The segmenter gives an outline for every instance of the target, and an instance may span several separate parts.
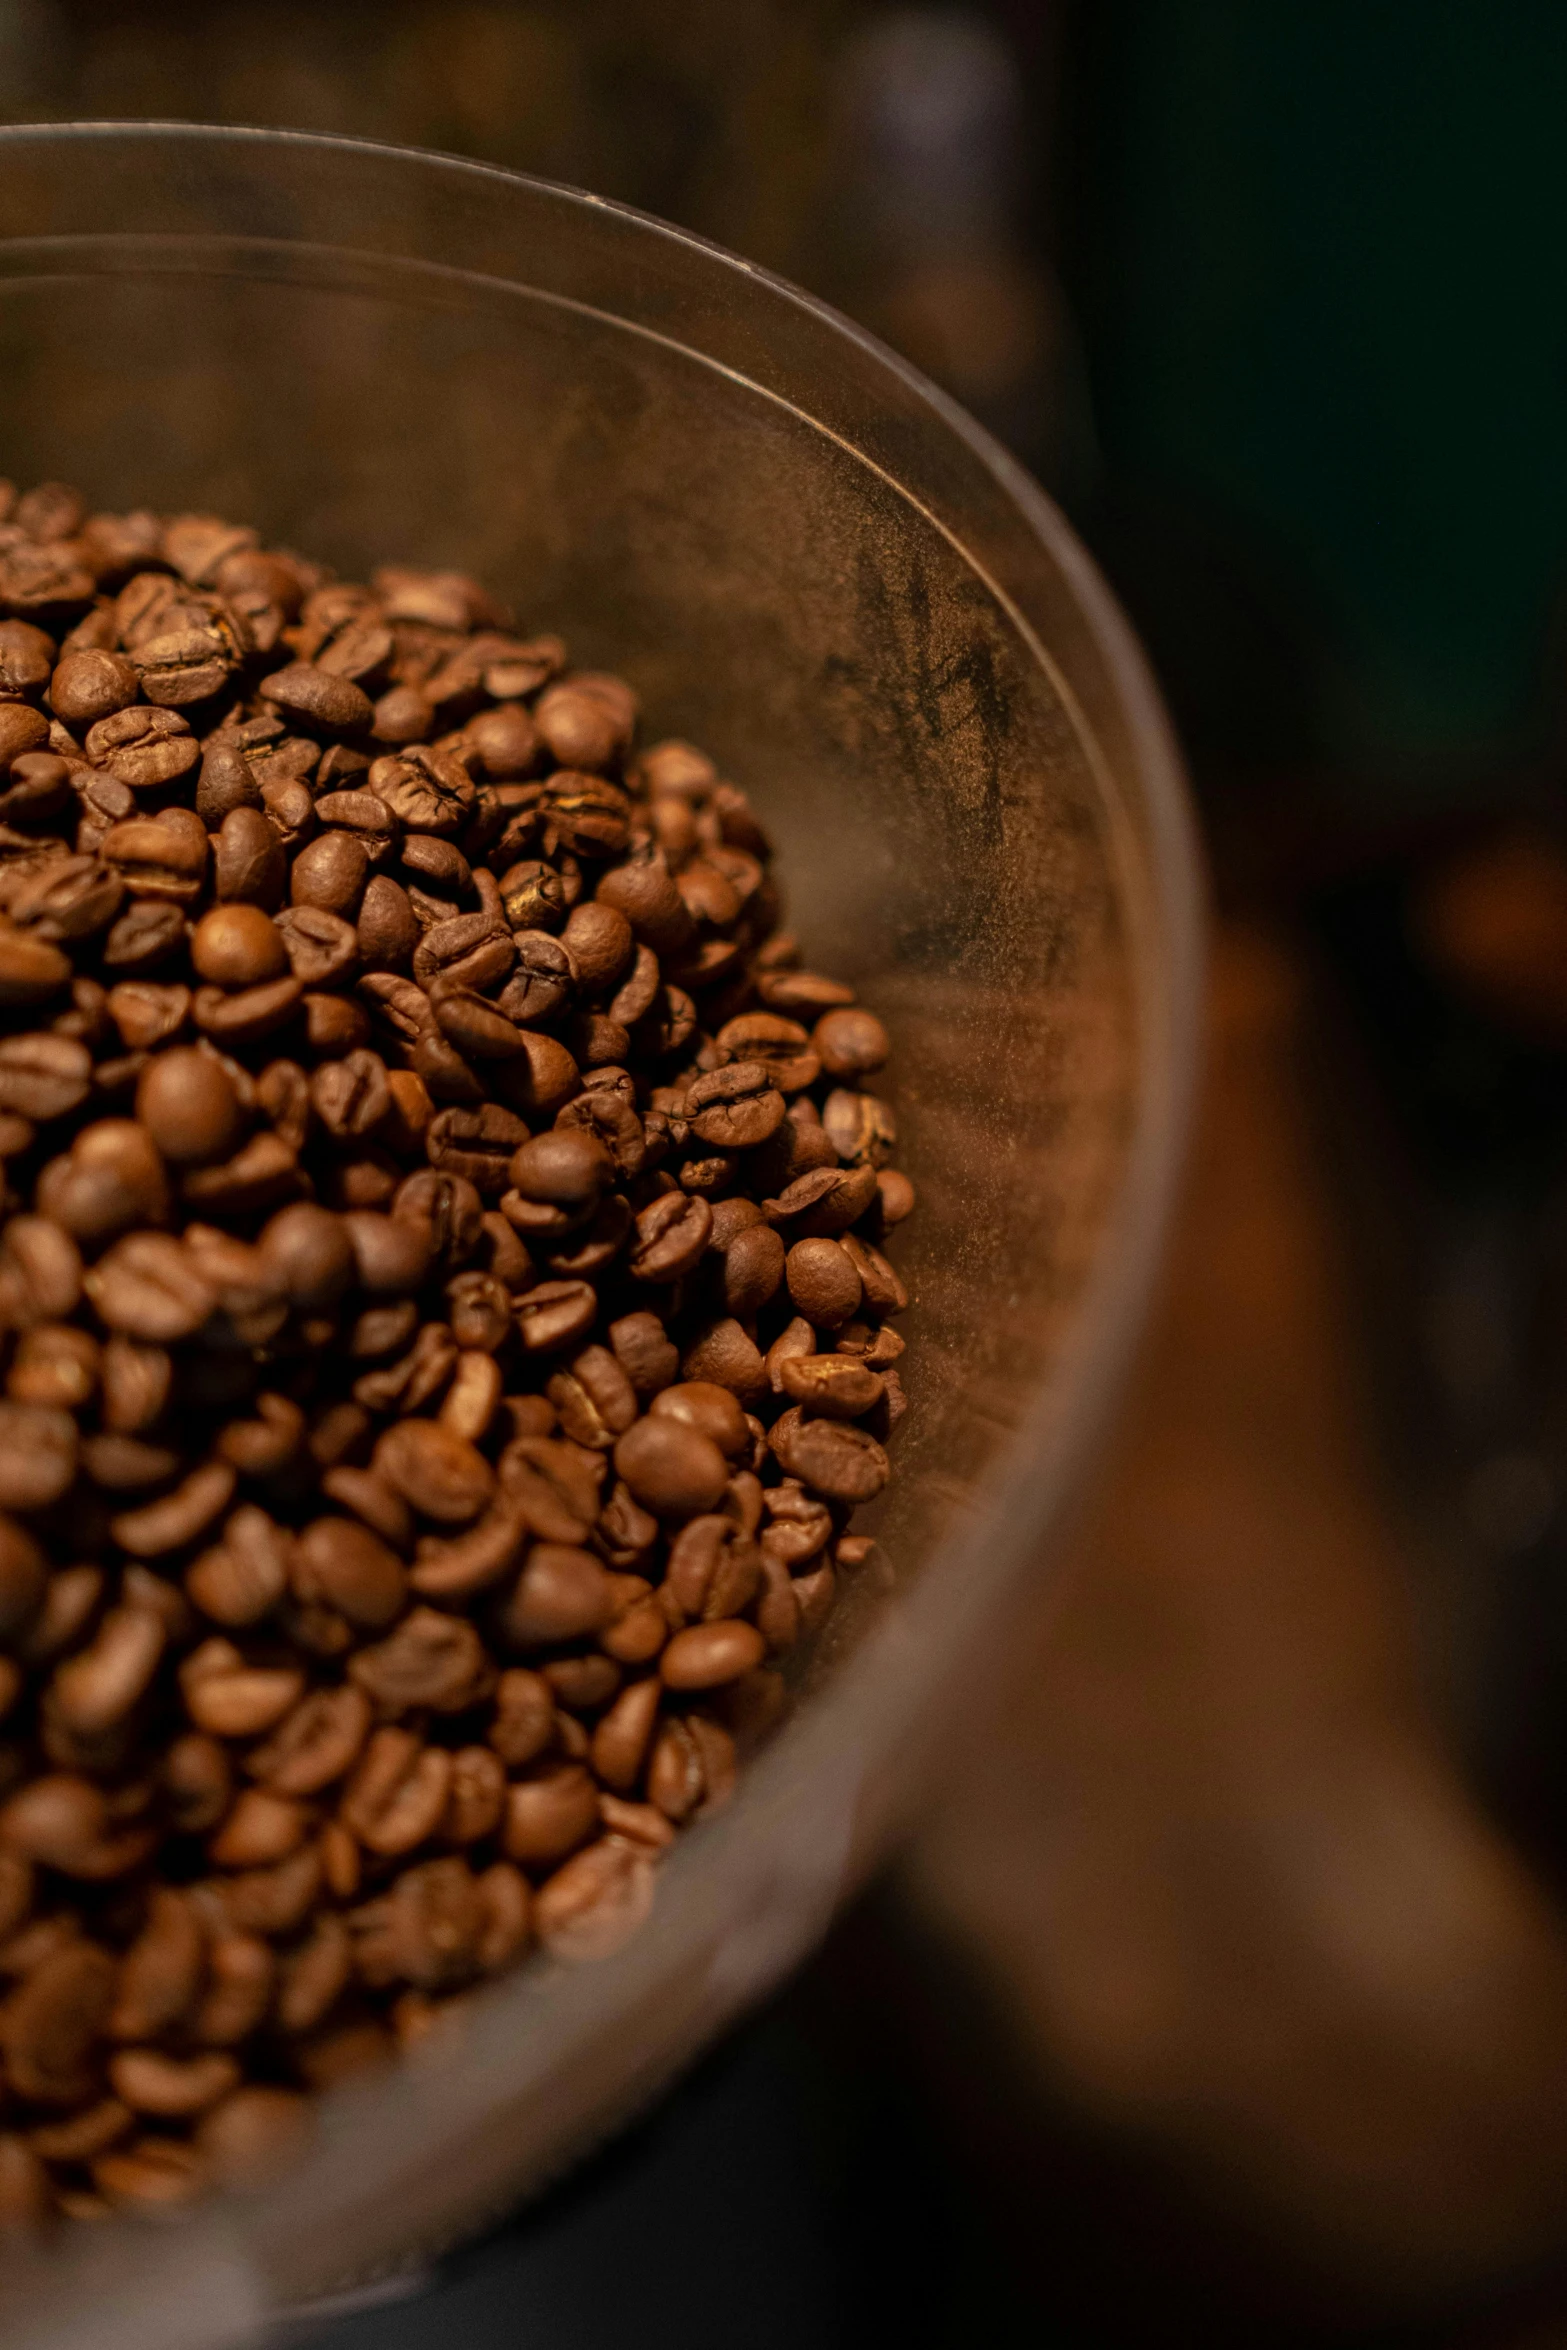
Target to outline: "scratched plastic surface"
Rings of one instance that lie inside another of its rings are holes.
[[[0,2285],[0,2331],[30,2345],[166,2349],[250,2338],[272,2310],[414,2263],[497,2215],[613,2129],[803,1952],[899,1825],[935,1736],[1021,1587],[1051,1572],[1060,1526],[1114,1398],[1154,1270],[1192,1069],[1198,897],[1180,775],[1142,659],[1090,564],[1048,502],[953,408],[846,321],[708,245],[600,202],[472,165],[284,134],[103,127],[0,133],[0,473],[77,481],[97,503],[224,510],[357,576],[383,557],[471,568],[512,602],[523,627],[561,629],[580,663],[621,668],[642,692],[648,730],[697,739],[754,798],[773,835],[808,957],[854,977],[897,1040],[891,1082],[920,1212],[903,1230],[910,1403],[878,1529],[897,1573],[891,1594],[843,1609],[789,1721],[726,1813],[682,1840],[643,1933],[596,1968],[529,1967],[476,2002],[460,2035],[330,2099],[312,2152],[273,2189],[153,2230],[127,2221],[72,2231],[38,2261],[10,2258]]]

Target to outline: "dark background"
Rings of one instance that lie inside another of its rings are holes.
[[[938,1761],[922,1833],[798,1984],[627,2140],[425,2299],[348,2321],[344,2350],[478,2342],[944,2345],[1021,2332],[1051,2344],[1567,2342],[1567,1943],[1558,1912],[1567,1813],[1562,1494],[1567,1478],[1567,872],[1562,636],[1567,510],[1567,13],[1549,0],[1006,0],[960,9],[734,0],[107,6],[92,0],[0,0],[0,117],[173,117],[325,130],[447,149],[584,185],[691,226],[826,295],[885,335],[987,421],[1064,502],[1143,629],[1186,740],[1216,880],[1212,1039],[1189,1205],[1120,1455],[1064,1610],[1026,1626],[969,1746]]]

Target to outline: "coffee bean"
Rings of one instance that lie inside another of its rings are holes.
[[[859,1308],[862,1295],[861,1277],[841,1243],[824,1237],[797,1241],[788,1253],[785,1265],[785,1278],[791,1300],[806,1319],[818,1328],[840,1328]]]
[[[93,1062],[85,1046],[70,1038],[40,1032],[0,1039],[0,1110],[21,1116],[36,1124],[58,1118],[79,1107],[87,1097]]]
[[[0,1932],[90,1941],[105,1888],[115,1888],[114,2095],[95,2047],[61,2116],[13,2133],[53,2201],[173,2202],[297,2121],[293,2095],[246,2083],[256,2033],[315,2085],[413,2039],[459,1991],[540,1940],[564,1958],[608,1950],[644,1915],[663,1847],[734,1782],[733,1724],[749,1744],[778,1718],[784,1689],[765,1661],[819,1630],[854,1547],[841,1518],[884,1474],[905,1288],[873,1241],[913,1205],[889,1113],[859,1082],[886,1054],[881,1026],[777,935],[768,843],[744,799],[690,744],[664,743],[631,762],[636,699],[620,680],[564,670],[562,645],[512,639],[472,580],[387,567],[369,589],[331,582],[217,517],[94,516],[47,487],[0,563],[10,601],[53,615],[81,548],[108,591],[67,637],[1,622],[0,997],[38,1025],[0,1040],[0,1145],[13,1205],[0,1245],[0,1314],[14,1332],[0,1405],[0,1505],[45,1512],[50,1543],[114,1544],[120,1566],[50,1564],[35,1538],[0,1518],[0,1703],[39,1734],[0,1818]],[[162,1881],[162,1838],[203,1838],[213,1875],[186,1894]],[[29,1925],[36,1865],[66,1902]],[[416,1858],[427,1839],[478,1857]]]
[[[462,1525],[474,1518],[488,1501],[494,1488],[494,1473],[472,1444],[430,1421],[409,1420],[389,1429],[376,1446],[373,1465],[419,1514],[443,1525]]]
[[[389,1714],[427,1708],[440,1713],[461,1712],[481,1698],[490,1678],[490,1669],[473,1626],[463,1619],[440,1614],[429,1608],[417,1607],[381,1643],[359,1650],[349,1661],[349,1675],[379,1709]]]
[[[75,1420],[66,1412],[7,1401],[0,1402],[0,1511],[27,1511],[44,1508],[61,1498],[70,1487],[76,1469],[78,1434]]]
[[[239,1138],[241,1113],[236,1088],[219,1058],[196,1047],[180,1047],[156,1056],[149,1064],[137,1088],[137,1115],[164,1158],[179,1166],[206,1164],[229,1155]]]
[[[581,1764],[566,1762],[531,1765],[528,1775],[510,1784],[501,1844],[509,1859],[534,1870],[555,1865],[591,1836],[598,1826],[598,1792],[591,1775]]]
[[[265,1227],[258,1242],[262,1253],[296,1307],[308,1310],[332,1304],[341,1295],[354,1276],[354,1257],[351,1242],[339,1218],[310,1202],[301,1202],[280,1211]]]
[[[539,1891],[533,1914],[538,1940],[551,1955],[568,1963],[583,1963],[612,1955],[645,1921],[655,1896],[653,1855],[627,1840],[608,1835],[566,1861]]]
[[[880,1069],[889,1057],[890,1045],[885,1028],[873,1014],[859,1007],[841,1007],[825,1011],[812,1031],[812,1044],[826,1072],[840,1079],[856,1079]]]
[[[392,1550],[366,1527],[346,1518],[329,1517],[316,1520],[301,1533],[294,1557],[292,1580],[297,1595],[308,1604],[320,1600],[335,1608],[353,1624],[368,1629],[382,1629],[401,1612],[405,1589],[402,1565]]]
[[[374,709],[367,695],[352,681],[306,662],[295,662],[265,678],[260,689],[262,699],[287,719],[334,734],[365,731],[371,724]]]
[[[202,978],[226,988],[244,988],[277,978],[290,967],[284,941],[268,914],[252,903],[235,903],[213,907],[197,925],[191,941],[191,959]]]

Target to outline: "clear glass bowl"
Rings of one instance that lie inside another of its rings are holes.
[[[649,733],[679,732],[711,748],[772,826],[809,957],[853,977],[894,1030],[896,1107],[921,1210],[904,1230],[910,1407],[878,1530],[898,1573],[891,1597],[844,1609],[798,1709],[725,1814],[686,1837],[664,1871],[652,1921],[617,1957],[574,1973],[537,1964],[485,1995],[454,2042],[331,2098],[314,2151],[265,2196],[213,2205],[183,2226],[76,2229],[33,2270],[11,2268],[10,2340],[170,2346],[238,2338],[276,2308],[413,2261],[504,2209],[609,2131],[805,1950],[911,1805],[951,1715],[1004,1641],[1009,1600],[1052,1567],[1061,1524],[1113,1400],[1151,1285],[1192,1081],[1199,963],[1197,867],[1176,754],[1141,654],[1091,564],[1050,503],[966,417],[883,348],[819,304],[704,242],[591,197],[450,159],[286,134],[136,124],[0,133],[0,472],[78,482],[98,503],[226,511],[357,576],[386,556],[473,569],[513,602],[523,626],[562,629],[578,662],[624,669],[643,695]]]

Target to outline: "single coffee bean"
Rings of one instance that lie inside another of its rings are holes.
[[[332,1304],[345,1291],[355,1272],[352,1244],[340,1218],[310,1202],[299,1202],[278,1212],[262,1230],[259,1249],[295,1306],[309,1311]]]
[[[213,907],[196,926],[191,943],[191,959],[202,978],[225,988],[250,987],[278,977],[290,968],[283,939],[268,914],[255,904],[235,903]]]
[[[0,1402],[0,1511],[25,1511],[46,1508],[67,1493],[76,1472],[78,1445],[77,1424],[69,1413],[8,1401]]]
[[[788,1252],[785,1265],[785,1278],[790,1298],[802,1315],[817,1328],[840,1328],[859,1309],[863,1285],[852,1260],[839,1242],[825,1238],[798,1240]]]
[[[598,1793],[591,1775],[581,1764],[567,1762],[532,1765],[529,1775],[510,1785],[501,1841],[508,1858],[529,1869],[547,1868],[559,1862],[591,1836],[598,1825]]]
[[[85,1046],[67,1037],[39,1032],[0,1039],[0,1111],[20,1115],[37,1124],[66,1115],[86,1100],[92,1072],[92,1059]]]
[[[891,1049],[885,1028],[874,1015],[860,1007],[843,1006],[824,1011],[812,1033],[812,1044],[825,1070],[836,1078],[853,1080],[876,1071],[885,1064]]]
[[[367,695],[355,683],[305,662],[295,662],[262,681],[261,698],[290,721],[335,734],[367,731],[373,719],[373,707]]]
[[[178,1166],[206,1164],[229,1155],[239,1139],[241,1114],[236,1088],[219,1058],[196,1047],[182,1047],[160,1054],[150,1061],[137,1088],[136,1113],[164,1158]]]
[[[351,921],[357,914],[369,874],[369,858],[365,845],[354,832],[335,828],[320,835],[299,853],[290,870],[290,898],[293,905],[319,907]]]
[[[674,1421],[707,1437],[730,1459],[737,1458],[748,1449],[750,1438],[745,1416],[735,1395],[724,1386],[699,1380],[689,1380],[663,1388],[653,1399],[648,1409],[654,1419]]]
[[[891,1469],[884,1449],[865,1430],[834,1420],[805,1418],[797,1406],[784,1414],[771,1431],[770,1445],[783,1470],[829,1500],[850,1503],[867,1502],[882,1490]]]
[[[443,1525],[462,1525],[476,1517],[494,1491],[494,1472],[473,1445],[433,1422],[409,1419],[389,1429],[376,1446],[373,1465],[419,1514]]]
[[[357,1651],[348,1664],[350,1677],[385,1715],[426,1708],[439,1713],[463,1712],[484,1694],[491,1680],[490,1668],[474,1627],[465,1620],[418,1606],[382,1642]]]
[[[606,1835],[565,1862],[541,1888],[534,1906],[534,1928],[541,1945],[554,1957],[568,1963],[584,1963],[612,1955],[645,1921],[652,1907],[654,1892],[654,1855],[628,1839]]]
[[[137,699],[137,673],[134,664],[122,654],[104,650],[82,650],[64,654],[49,680],[48,699],[56,717],[73,727],[86,726],[126,708]]]
[[[403,1568],[395,1553],[366,1527],[347,1518],[329,1517],[316,1520],[301,1533],[294,1557],[292,1580],[297,1595],[306,1602],[323,1601],[339,1610],[353,1624],[372,1630],[385,1627],[401,1612],[405,1593]]]

